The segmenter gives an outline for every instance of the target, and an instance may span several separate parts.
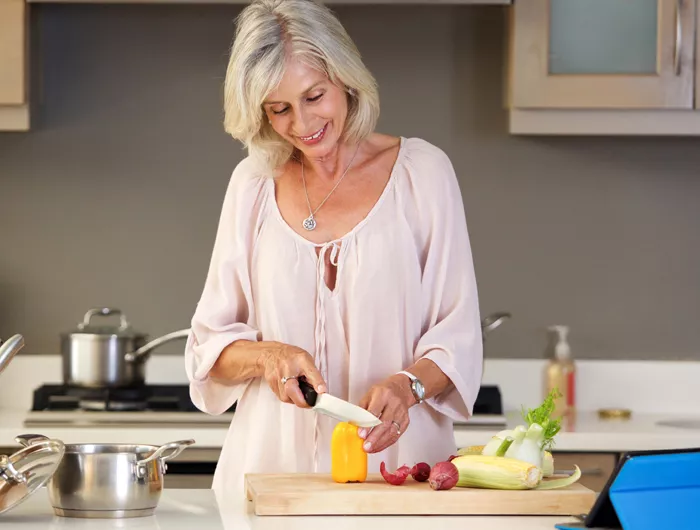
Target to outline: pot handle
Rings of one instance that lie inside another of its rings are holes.
[[[173,458],[180,454],[186,447],[195,443],[195,441],[191,439],[187,440],[183,440],[168,443],[161,446],[153,453],[148,457],[142,460],[137,461],[136,465],[140,467],[158,459],[165,461]],[[168,451],[172,452],[165,454]]]
[[[190,331],[189,327],[181,330],[175,331],[153,340],[135,351],[126,353],[125,358],[126,362],[136,362],[147,356],[152,350],[166,343],[174,340],[188,338]]]
[[[7,367],[13,358],[25,345],[24,336],[17,334],[11,337],[4,342],[0,339],[0,373]]]
[[[35,443],[46,442],[44,441],[49,441],[49,438],[43,435],[33,434],[23,434],[15,437],[15,441],[25,447],[29,447]]]
[[[114,314],[119,315],[120,319],[120,328],[118,329],[124,330],[130,327],[130,325],[124,313],[119,309],[104,307],[102,308],[92,308],[85,313],[83,320],[78,326],[79,329],[84,329],[91,324],[90,323],[91,318],[96,315],[107,316]]]
[[[8,480],[12,483],[21,484],[27,484],[27,478],[26,474],[20,472],[15,468],[7,455],[0,455],[0,479]]]

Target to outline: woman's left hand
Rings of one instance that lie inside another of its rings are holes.
[[[416,402],[410,387],[410,380],[404,375],[396,374],[373,386],[362,399],[359,405],[378,417],[383,423],[370,429],[364,428],[359,429],[359,436],[365,440],[364,449],[366,453],[378,453],[395,443],[407,429],[410,423],[408,409]]]

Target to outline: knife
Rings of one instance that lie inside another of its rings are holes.
[[[309,382],[302,376],[297,379],[301,391],[307,404],[315,411],[325,414],[338,420],[347,422],[358,426],[367,428],[376,426],[382,423],[378,418],[368,411],[358,406],[326,393],[318,394]]]

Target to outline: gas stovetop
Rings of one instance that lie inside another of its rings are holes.
[[[108,389],[104,388],[93,389],[60,385],[44,385],[34,390],[32,408],[25,420],[25,426],[39,425],[44,426],[100,426],[117,424],[142,426],[149,423],[177,425],[199,423],[217,426],[230,423],[235,407],[233,406],[225,413],[219,416],[211,416],[200,411],[195,407],[190,398],[188,385],[147,385],[137,387]]]
[[[198,410],[191,401],[188,384],[162,385],[146,385],[138,387],[117,389],[90,389],[57,385],[43,385],[34,391],[32,409],[27,415],[23,426],[45,426],[96,427],[112,425],[142,427],[152,423],[161,426],[182,426],[195,424],[199,427],[229,425],[236,408],[235,404],[221,415],[209,415]],[[506,419],[503,413],[501,395],[497,386],[481,386],[474,408],[474,415],[466,422],[456,422],[455,425],[489,429],[506,425]]]
[[[108,411],[112,412],[145,411],[199,412],[190,399],[189,386],[180,384],[176,385],[148,385],[120,388],[90,388],[74,387],[66,385],[43,385],[34,391],[33,398],[32,411]]]

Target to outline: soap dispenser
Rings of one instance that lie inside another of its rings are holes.
[[[555,325],[548,328],[549,337],[548,360],[545,368],[544,381],[544,394],[545,398],[554,388],[559,391],[560,397],[555,400],[555,407],[553,415],[555,418],[574,415],[575,409],[576,367],[568,341],[569,327],[562,325]]]

